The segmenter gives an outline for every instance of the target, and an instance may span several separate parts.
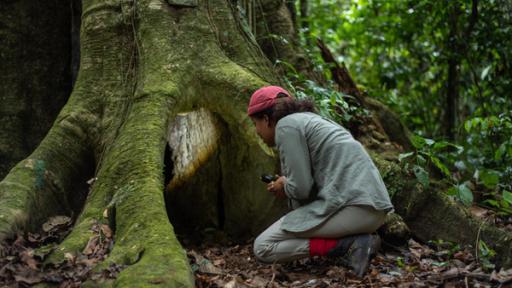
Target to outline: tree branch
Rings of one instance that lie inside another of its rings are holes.
[[[321,39],[317,38],[317,45],[320,49],[323,60],[330,65],[330,71],[333,79],[336,84],[338,84],[340,91],[346,94],[353,96],[358,100],[360,104],[365,104],[364,100],[356,84],[350,75],[345,65],[337,62],[329,49]]]

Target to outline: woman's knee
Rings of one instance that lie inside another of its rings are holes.
[[[271,256],[272,248],[272,244],[267,242],[262,235],[259,235],[254,241],[253,247],[253,251],[256,259],[262,262],[269,263],[273,262],[270,256]]]

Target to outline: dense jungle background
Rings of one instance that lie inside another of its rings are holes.
[[[0,180],[0,287],[154,286],[169,287],[432,287],[508,287],[512,281],[512,4],[510,0],[400,0],[392,1],[370,0],[255,0],[229,1],[185,0],[53,1],[1,0],[0,11]],[[276,170],[276,154],[262,145],[244,111],[252,91],[268,84],[284,85],[298,98],[313,98],[320,113],[347,127],[366,147],[383,176],[397,211],[379,232],[385,241],[382,251],[373,261],[369,273],[362,280],[332,259],[306,259],[283,265],[259,264],[252,256],[253,237],[286,210],[285,205],[266,194],[257,177],[263,172]]]
[[[310,4],[309,10],[301,10],[308,16],[301,18],[303,40],[305,45],[314,45],[313,38],[320,38],[335,52],[338,62],[344,62],[358,84],[370,95],[380,100],[400,115],[400,119],[412,131],[415,152],[403,154],[401,159],[414,157],[415,173],[419,180],[428,183],[428,163],[432,164],[453,183],[452,195],[466,205],[477,204],[488,208],[502,215],[511,215],[510,203],[512,187],[511,160],[512,142],[511,59],[512,4],[508,1],[375,1],[336,2],[328,3],[317,1]],[[308,46],[318,63],[322,63],[315,47]],[[305,86],[315,91],[316,86],[304,79]],[[326,65],[318,64],[325,71]],[[301,77],[292,73],[291,77]]]

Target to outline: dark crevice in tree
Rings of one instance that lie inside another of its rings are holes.
[[[173,174],[173,170],[174,164],[171,158],[172,152],[167,142],[165,146],[164,161],[164,188],[169,183],[174,175]]]
[[[116,216],[116,210],[115,206],[113,206],[108,209],[108,224],[110,228],[111,229],[113,234],[115,235],[117,226],[116,225],[116,220],[115,222]]]
[[[218,224],[218,228],[220,229],[224,229],[225,218],[224,193],[224,192],[222,180],[221,178],[218,182],[217,201],[217,208]],[[222,170],[221,172],[222,166],[220,160],[220,156],[216,161],[220,171],[219,175],[222,175]]]
[[[69,202],[71,209],[71,213],[74,218],[79,215],[84,206],[85,202],[90,191],[90,186],[87,182],[94,177],[95,169],[94,157],[93,158],[92,152],[86,159],[83,164],[82,169],[83,173],[77,173],[77,179],[72,180],[75,184],[74,191],[68,191]]]
[[[80,30],[81,22],[82,4],[82,0],[70,0],[71,22],[70,36],[71,40],[70,42],[71,46],[70,52],[71,50],[71,86],[73,87],[77,77],[79,69],[80,61]]]
[[[172,152],[168,142],[166,142],[163,162],[164,162],[163,172],[164,176],[164,186],[163,190],[164,200],[168,217],[170,222],[174,224],[170,213],[168,212],[172,210],[171,206],[171,200],[169,199],[171,194],[166,191],[167,190],[167,186],[170,182],[174,175],[173,169],[174,165],[173,161],[172,160]]]

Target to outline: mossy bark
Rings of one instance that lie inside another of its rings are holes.
[[[4,239],[19,230],[37,226],[49,215],[57,213],[73,214],[73,207],[84,205],[73,230],[51,255],[46,262],[63,262],[65,253],[79,253],[92,235],[91,226],[97,222],[109,222],[115,226],[115,245],[109,256],[97,269],[113,263],[128,265],[113,283],[88,283],[94,285],[113,285],[123,287],[154,285],[169,287],[192,287],[194,283],[185,253],[176,238],[169,220],[164,199],[164,158],[171,124],[180,112],[203,108],[215,114],[222,126],[221,145],[212,151],[219,172],[205,178],[215,183],[222,192],[224,228],[234,234],[247,235],[268,224],[271,213],[278,214],[282,205],[271,201],[268,195],[262,197],[262,186],[257,177],[259,173],[274,171],[274,156],[258,139],[250,121],[244,113],[249,94],[259,87],[277,79],[255,41],[242,30],[232,28],[241,26],[236,11],[227,1],[202,1],[188,7],[154,0],[142,1],[83,1],[80,70],[76,84],[68,102],[62,110],[50,131],[34,152],[14,168],[0,184],[0,238]],[[77,196],[76,183],[84,183],[94,173],[95,179],[86,198]],[[197,172],[194,168],[188,178],[192,178]],[[109,219],[103,219],[106,210]],[[209,185],[201,181],[197,185]]]

